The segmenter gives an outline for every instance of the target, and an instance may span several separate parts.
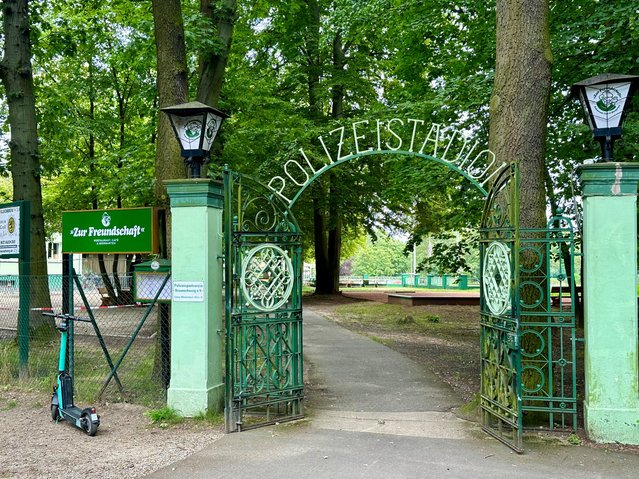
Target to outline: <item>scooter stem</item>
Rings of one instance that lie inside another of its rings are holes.
[[[61,342],[59,358],[59,362],[58,371],[61,373],[65,371],[66,365],[66,351],[67,345],[68,328],[60,328],[61,334]]]

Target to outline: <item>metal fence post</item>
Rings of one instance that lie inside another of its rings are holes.
[[[19,377],[22,379],[28,377],[29,349],[29,326],[30,304],[31,291],[30,270],[30,204],[27,200],[19,202],[20,210],[20,240],[19,275],[19,306],[18,329],[19,353]]]

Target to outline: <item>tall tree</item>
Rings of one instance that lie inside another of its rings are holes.
[[[490,105],[490,126],[489,147],[500,161],[520,161],[521,175],[526,180],[521,182],[521,208],[520,225],[529,228],[544,228],[546,223],[546,202],[544,180],[548,109],[551,80],[552,54],[550,48],[549,11],[548,0],[496,0],[496,56],[495,79]]]
[[[45,235],[42,205],[42,197],[36,111],[31,60],[31,50],[29,4],[28,0],[5,0],[2,4],[4,35],[4,50],[0,66],[0,73],[9,109],[9,121],[11,128],[11,139],[9,143],[11,154],[10,167],[12,175],[14,200],[28,200],[31,205],[31,226],[29,234],[31,255],[30,262],[32,281],[31,304],[40,307],[51,307],[47,276],[47,262],[45,248]],[[53,332],[52,322],[44,320],[40,314],[33,314],[30,320],[30,329],[45,328]]]
[[[161,108],[187,102],[188,96],[188,75],[184,25],[180,0],[153,0],[152,5],[155,30],[155,37],[157,61],[157,80],[158,106]],[[168,207],[169,202],[163,182],[168,179],[185,178],[186,174],[185,166],[180,154],[180,150],[166,114],[159,114],[156,144],[155,179],[156,199],[158,206]],[[169,239],[166,244],[170,244],[170,234],[167,228]]]
[[[236,0],[225,0],[221,1],[207,0],[200,0],[200,10],[203,16],[214,26],[213,30],[217,32],[216,37],[217,41],[201,54],[199,60],[198,75],[197,100],[210,106],[217,107],[222,88],[224,77],[232,42],[234,25],[236,16]]]

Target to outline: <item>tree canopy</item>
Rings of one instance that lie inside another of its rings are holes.
[[[324,155],[320,137],[338,127],[360,121],[401,117],[450,126],[488,141],[490,105],[494,91],[498,42],[494,32],[517,1],[377,0],[224,0],[217,1],[173,0],[183,14],[187,99],[205,98],[231,115],[222,128],[208,173],[215,177],[224,165],[267,181],[290,159],[300,160],[300,147],[313,159]],[[32,52],[44,210],[48,234],[58,230],[61,210],[156,204],[158,171],[165,146],[158,140],[158,109],[157,22],[152,7],[169,2],[46,0],[30,3]],[[427,235],[477,226],[483,198],[461,178],[453,177],[445,167],[408,158],[371,157],[334,168],[303,195],[294,211],[305,234],[306,249],[313,252],[327,279],[339,269],[341,244],[366,232],[399,230],[412,236],[408,249]],[[575,165],[598,155],[598,146],[591,141],[579,107],[568,95],[570,84],[601,72],[638,74],[639,34],[636,6],[591,0],[535,1],[548,11],[546,23],[550,48],[542,52],[548,62],[548,112],[543,114],[548,133],[532,171],[540,177],[533,186],[541,202],[533,207],[543,217],[547,205],[573,207],[578,189],[574,177]],[[615,154],[620,159],[635,162],[639,153],[639,116],[636,99]],[[4,88],[0,113],[5,134],[8,91]],[[517,41],[516,33],[504,30],[502,44],[511,45]]]

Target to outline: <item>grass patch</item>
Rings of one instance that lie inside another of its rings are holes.
[[[151,423],[155,424],[163,428],[173,425],[178,424],[184,421],[184,418],[174,409],[167,406],[157,409],[151,409],[144,413],[151,421]]]
[[[425,307],[411,307],[395,304],[387,304],[372,302],[362,302],[357,303],[338,305],[331,314],[333,319],[346,326],[370,328],[383,331],[410,332],[438,337],[458,335],[461,327],[467,327],[474,330],[478,330],[478,323],[475,319],[472,324],[466,320],[434,314]]]
[[[4,404],[0,406],[0,411],[8,411],[13,409],[17,407],[18,404],[16,400],[10,399]]]
[[[573,433],[567,437],[567,442],[572,445],[576,445],[577,446],[582,445],[582,441],[580,437]]]
[[[481,413],[480,409],[481,397],[479,393],[474,395],[472,399],[461,406],[456,410],[456,414],[460,417],[467,420],[476,421],[481,421]]]
[[[193,417],[193,422],[206,423],[210,425],[216,426],[224,424],[224,417],[223,413],[213,411],[209,410],[209,411],[199,413],[199,414]]]

